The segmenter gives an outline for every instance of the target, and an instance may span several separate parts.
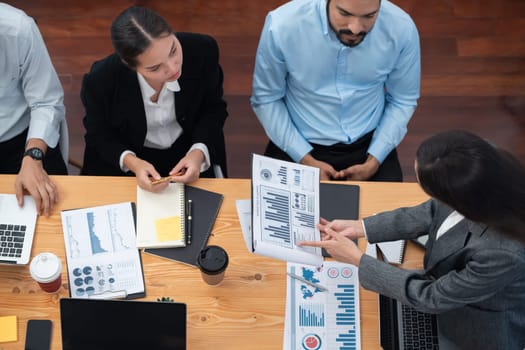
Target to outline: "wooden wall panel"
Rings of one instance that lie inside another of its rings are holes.
[[[394,2],[411,15],[420,32],[422,57],[422,90],[418,108],[408,127],[408,134],[398,149],[407,182],[415,180],[412,168],[413,158],[418,144],[431,133],[450,128],[463,128],[472,130],[517,154],[525,163],[525,0],[399,0]],[[150,7],[163,15],[176,30],[208,33],[216,38],[220,46],[221,62],[225,75],[224,89],[230,115],[225,126],[230,177],[249,177],[251,153],[263,153],[267,138],[249,105],[254,59],[260,33],[267,12],[288,1],[284,0],[258,0],[250,1],[234,0],[212,1],[195,0],[175,1],[148,0],[138,1],[121,0],[109,1],[16,0],[9,3],[22,9],[36,18],[65,90],[65,101],[71,136],[71,156],[81,161],[84,145],[82,119],[84,111],[79,96],[82,77],[94,61],[112,52],[108,29],[115,16],[128,6],[136,4]]]
[[[499,36],[493,35],[487,37],[465,38],[461,38],[457,39],[458,47],[458,55],[461,56],[494,57],[525,57],[525,37],[518,38],[509,36]]]

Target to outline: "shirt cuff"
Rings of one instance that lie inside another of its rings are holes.
[[[125,166],[124,163],[124,158],[127,154],[131,154],[134,156],[136,156],[137,155],[133,152],[129,150],[127,150],[123,152],[120,157],[119,162],[120,169],[125,173],[126,173],[131,170]]]
[[[300,163],[300,162],[306,155],[312,151],[313,147],[307,142],[306,141],[302,142],[298,141],[296,144],[299,146],[294,146],[294,149],[290,149],[290,150],[286,152],[296,163]]]
[[[362,228],[363,228],[364,238],[366,238],[368,240],[367,232],[366,231],[366,227],[363,220],[361,220]]]
[[[203,143],[197,143],[193,145],[192,146],[187,153],[187,154],[196,149],[202,151],[204,155],[205,158],[201,165],[200,170],[201,173],[209,169],[211,163],[210,161],[210,157],[207,146]]]
[[[55,148],[57,145],[60,137],[59,130],[59,125],[50,125],[48,121],[37,118],[32,116],[30,123],[26,140],[32,139],[33,138],[42,139],[46,144],[49,148]],[[67,162],[67,158],[65,161]]]
[[[385,159],[389,154],[395,147],[391,147],[391,145],[382,141],[376,139],[372,141],[369,147],[368,152],[369,154],[373,156],[378,160],[381,165]]]

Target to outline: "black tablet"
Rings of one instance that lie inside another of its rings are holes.
[[[186,350],[186,336],[187,316],[186,304],[180,303],[121,300],[106,300],[62,298],[60,302],[60,312],[63,350],[106,349],[119,349]]]

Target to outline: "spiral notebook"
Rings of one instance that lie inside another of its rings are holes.
[[[137,186],[137,248],[161,248],[182,247],[186,246],[185,231],[185,201],[184,184],[180,183],[170,183],[168,187],[161,192],[157,193],[149,192]]]
[[[188,185],[184,186],[185,196],[187,200],[192,200],[193,204],[192,215],[194,219],[192,228],[193,232],[191,244],[187,244],[185,248],[173,248],[145,249],[144,252],[187,264],[193,266],[197,266],[197,258],[199,253],[206,245],[210,236],[223,200],[223,195],[221,194]]]
[[[404,253],[406,244],[406,240],[398,240],[394,241],[376,243],[383,256],[384,260],[390,263],[395,264],[401,264],[403,261]]]

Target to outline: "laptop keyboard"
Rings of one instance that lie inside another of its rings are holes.
[[[439,349],[437,323],[435,319],[429,314],[419,312],[408,306],[402,304],[403,324],[404,333],[403,333],[405,348],[406,350],[427,349]]]
[[[4,224],[0,224],[0,257],[19,258],[22,254],[22,249],[25,236],[26,232],[26,226],[24,225]]]

